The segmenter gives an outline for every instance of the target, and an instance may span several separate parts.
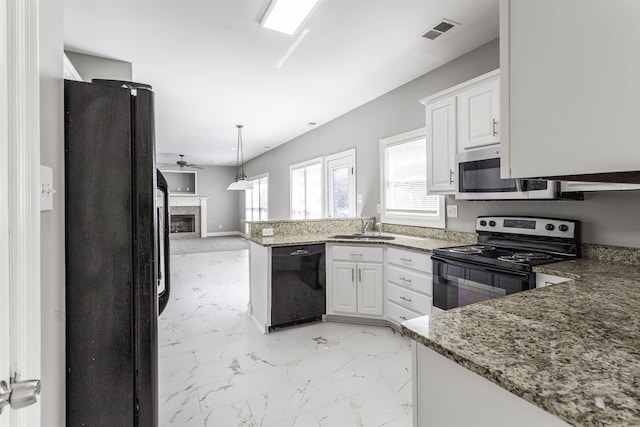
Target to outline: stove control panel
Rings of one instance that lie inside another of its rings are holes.
[[[519,234],[539,236],[568,238],[572,239],[577,237],[576,234],[578,230],[577,221],[573,220],[546,218],[511,216],[484,216],[477,218],[477,231],[493,232],[513,234]]]

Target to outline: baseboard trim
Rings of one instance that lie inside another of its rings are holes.
[[[209,232],[203,235],[202,237],[213,237],[232,236],[237,236],[244,237],[246,236],[242,233],[237,231],[231,231],[227,232]]]

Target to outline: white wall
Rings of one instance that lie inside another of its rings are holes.
[[[132,81],[132,64],[128,62],[70,51],[64,51],[84,81],[89,82],[93,79],[106,79],[128,81]]]
[[[425,126],[425,111],[417,100],[500,67],[498,40],[494,40],[338,118],[254,159],[246,164],[247,175],[254,176],[262,173],[269,172],[269,205],[270,219],[289,218],[289,165],[305,160],[355,147],[357,151],[357,193],[363,195],[362,216],[376,216],[376,206],[379,202],[379,140],[383,138]],[[633,247],[640,247],[640,191],[586,193],[584,201],[456,201],[452,196],[446,196],[447,204],[457,204],[459,217],[447,220],[447,229],[470,232],[475,230],[475,218],[480,215],[501,214],[513,214],[571,218],[582,221],[583,242]]]
[[[62,0],[39,1],[39,13],[40,25],[39,29],[40,103],[41,141],[40,146],[41,164],[53,168],[54,187],[57,191],[54,197],[54,210],[41,213],[41,293],[42,379],[41,407],[42,425],[56,427],[65,425],[65,302],[64,225],[64,136],[63,93],[63,7]]]

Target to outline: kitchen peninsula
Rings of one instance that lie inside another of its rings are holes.
[[[431,316],[414,319],[403,323],[403,332],[414,339],[414,395],[415,425],[437,425],[444,420],[454,425],[493,426],[521,425],[635,426],[640,424],[640,359],[638,351],[640,343],[640,268],[636,266],[582,259],[551,264],[535,268],[535,272],[573,278],[568,282],[471,305]],[[532,418],[527,418],[522,411],[511,411],[512,395],[518,396],[530,403]],[[460,381],[441,384],[437,379],[443,376],[443,368]],[[446,411],[449,399],[464,410]],[[466,379],[470,380],[473,388],[464,390]],[[508,397],[500,393],[505,390],[512,392]],[[536,414],[536,407],[545,410]]]

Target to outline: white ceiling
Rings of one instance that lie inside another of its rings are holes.
[[[259,22],[270,0],[65,0],[64,27],[65,49],[133,63],[133,80],[151,84],[156,92],[156,133],[158,153],[185,154],[185,161],[201,164],[234,165],[236,160],[237,124],[242,124],[245,161],[276,147],[314,128],[308,122],[315,122],[319,126],[493,39],[498,37],[498,0],[322,0],[296,34],[290,36],[260,27]],[[422,38],[421,34],[445,18],[462,24],[433,41]],[[309,31],[281,68],[275,67],[303,31]],[[159,156],[159,161],[175,161],[177,156]]]

